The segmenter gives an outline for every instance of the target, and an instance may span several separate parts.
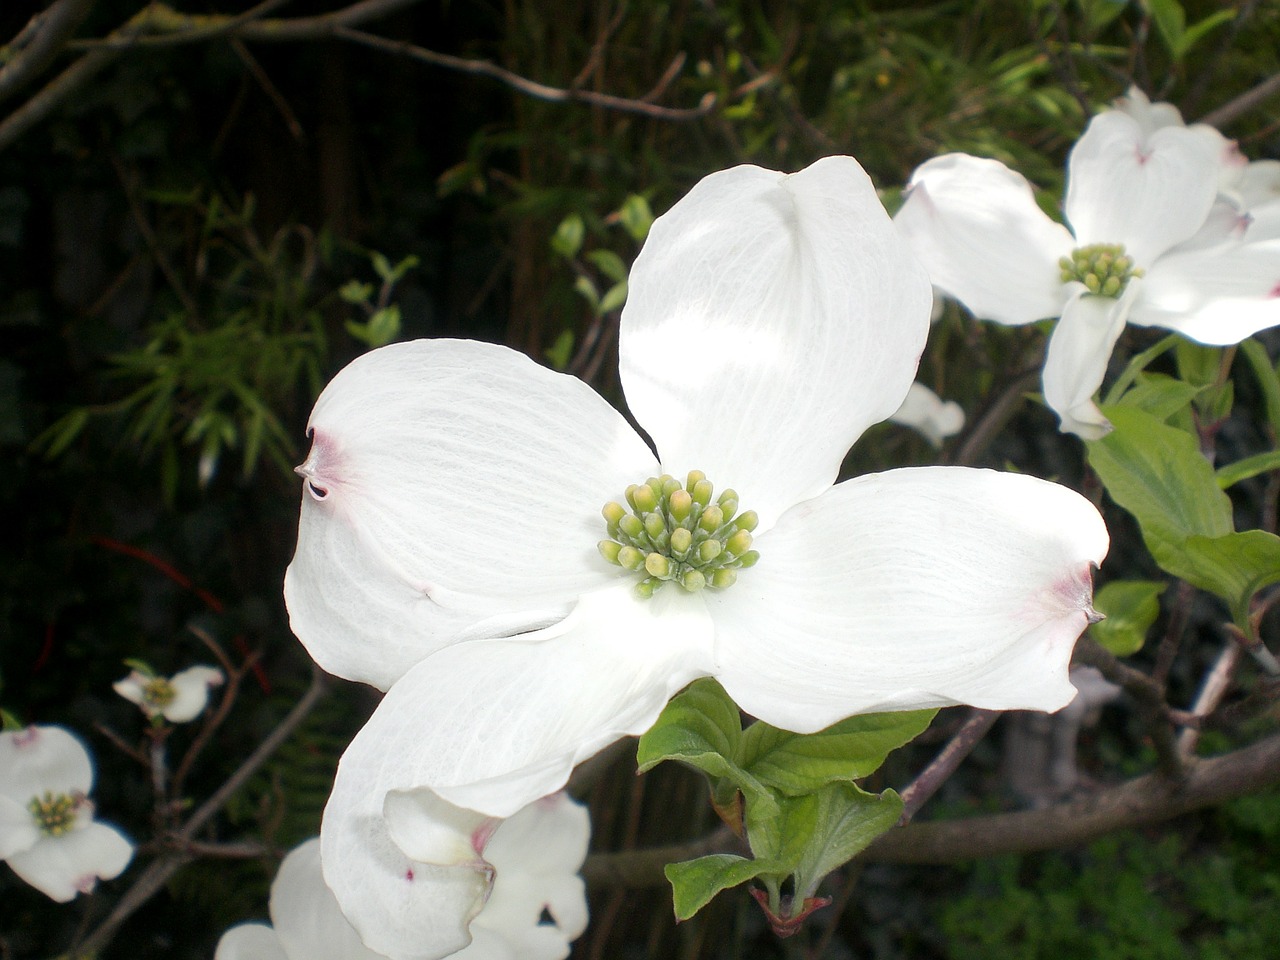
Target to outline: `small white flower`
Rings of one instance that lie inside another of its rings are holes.
[[[25,729],[0,733],[0,856],[25,881],[58,902],[68,902],[79,893],[91,893],[99,879],[111,879],[121,874],[132,858],[133,846],[119,831],[109,825],[93,822],[93,803],[87,798],[93,784],[93,763],[81,742],[65,729],[55,726],[32,726]]]
[[[1070,154],[1065,211],[1070,230],[1042,213],[1025,178],[996,161],[951,153],[926,162],[912,175],[907,198],[895,221],[939,288],[965,305],[977,317],[1015,325],[1053,317],[1061,318],[1050,339],[1043,375],[1045,401],[1060,417],[1062,429],[1093,440],[1111,428],[1094,403],[1114,345],[1127,323],[1164,327],[1206,344],[1232,344],[1280,322],[1280,241],[1246,242],[1248,219],[1225,191],[1240,191],[1245,165],[1233,143],[1206,125],[1183,126],[1179,114],[1166,104],[1153,105],[1131,92],[1126,108],[1096,115]]]
[[[135,669],[129,675],[113,684],[113,689],[124,698],[138,705],[148,718],[162,717],[172,723],[187,722],[197,717],[206,708],[211,688],[221,685],[225,679],[222,670],[209,666],[195,666],[182,671],[169,678],[151,675]]]
[[[414,861],[405,866],[404,886],[411,894],[394,908],[417,911],[412,921],[424,934],[414,942],[412,956],[447,956],[454,960],[561,960],[588,923],[585,887],[577,873],[586,855],[590,828],[587,810],[562,793],[539,800],[502,822],[432,802],[427,794],[397,796],[392,817],[406,847],[424,837],[438,850],[442,836],[448,836],[457,854],[456,862],[432,864]],[[322,876],[319,839],[312,839],[295,848],[283,861],[271,889],[269,909],[273,925],[243,924],[226,931],[218,945],[214,960],[380,960],[385,956],[368,948],[344,916]],[[441,821],[435,813],[443,811],[450,821]],[[341,862],[330,870],[343,873]]]

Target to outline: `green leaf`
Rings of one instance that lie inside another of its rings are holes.
[[[886,790],[878,795],[865,792],[852,783],[831,783],[816,795],[813,825],[804,855],[795,870],[795,895],[797,899],[813,897],[822,879],[861,852],[878,837],[894,827],[902,815],[903,804],[896,791]]]
[[[574,285],[574,289],[587,300],[593,311],[599,315],[600,298],[595,286],[589,278],[585,276],[579,276]]]
[[[617,283],[625,282],[628,277],[628,270],[621,258],[613,250],[603,249],[592,251],[586,255],[586,259],[594,265],[607,277]]]
[[[1175,0],[1145,0],[1145,5],[1149,10],[1155,22],[1158,32],[1167,48],[1176,60],[1180,58],[1185,46],[1185,13],[1182,5]]]
[[[760,722],[751,725],[742,736],[740,763],[751,775],[768,786],[787,794],[796,795],[812,792],[831,782],[859,779],[877,770],[890,752],[915,738],[928,727],[937,710],[918,711],[875,714],[851,717],[814,734],[802,735],[784,731]]]
[[[1140,650],[1144,643],[1147,633],[1159,615],[1159,598],[1168,585],[1164,582],[1144,581],[1113,581],[1104,585],[1094,596],[1094,607],[1107,618],[1090,626],[1090,633],[1102,646],[1118,656],[1128,656]]]
[[[575,213],[564,218],[551,238],[550,244],[553,251],[566,259],[571,259],[576,256],[581,248],[585,235],[585,226],[581,216]]]
[[[1280,537],[1262,530],[1250,530],[1212,538],[1200,536],[1189,537],[1185,547],[1193,566],[1192,575],[1183,577],[1190,582],[1219,596],[1227,602],[1238,625],[1245,627],[1249,603],[1255,593],[1265,587],[1280,581]]]
[[[1234,484],[1258,475],[1280,469],[1280,450],[1258,454],[1219,468],[1215,475],[1219,487],[1225,490]]]
[[[665,760],[675,760],[706,773],[712,780],[713,796],[719,804],[727,803],[733,790],[740,790],[750,804],[755,804],[760,817],[776,815],[777,804],[763,784],[734,761],[739,752],[742,733],[739,709],[715,680],[705,679],[695,682],[669,703],[651,729],[640,738],[637,753],[637,772],[644,773]]]
[[[1250,365],[1264,397],[1268,419],[1273,429],[1280,435],[1280,377],[1265,347],[1255,339],[1249,338],[1239,344],[1239,351],[1243,354]]]
[[[787,873],[768,861],[754,860],[727,854],[715,854],[689,861],[670,864],[665,867],[664,872],[673,889],[673,903],[677,920],[684,921],[693,916],[719,892],[764,874]]]
[[[1109,405],[1116,402],[1135,379],[1155,359],[1174,347],[1184,339],[1176,334],[1170,334],[1152,346],[1133,356],[1107,393],[1104,403]]]
[[[339,290],[339,295],[343,301],[352,304],[366,304],[373,295],[374,289],[372,283],[365,283],[352,279],[342,286]]]
[[[646,238],[654,219],[654,215],[646,198],[638,194],[632,194],[627,197],[622,206],[618,211],[618,219],[634,241],[641,242]]]
[[[565,371],[571,359],[575,340],[574,331],[566,329],[560,332],[552,346],[544,349],[543,354],[554,369],[558,371]]]
[[[608,290],[598,306],[599,314],[605,314],[619,309],[625,304],[628,294],[628,284],[625,280],[617,283]]]
[[[1120,404],[1142,410],[1165,422],[1176,413],[1186,409],[1202,390],[1207,389],[1163,374],[1141,373],[1131,390],[1124,394]]]
[[[1220,537],[1233,531],[1230,501],[1218,486],[1212,467],[1200,453],[1196,440],[1190,434],[1167,425],[1142,410],[1123,406],[1110,406],[1102,410],[1115,428],[1107,437],[1086,443],[1089,461],[1113,499],[1136,517],[1149,551],[1164,570],[1195,583],[1194,572],[1182,547],[1189,536]]]
[[[1185,54],[1197,43],[1212,30],[1234,18],[1237,11],[1233,9],[1224,9],[1211,14],[1195,24],[1187,28],[1183,35],[1181,54]]]

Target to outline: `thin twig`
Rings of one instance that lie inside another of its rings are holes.
[[[1164,686],[1146,674],[1126,665],[1090,637],[1086,636],[1077,644],[1075,658],[1078,662],[1097,668],[1106,679],[1123,687],[1136,701],[1156,753],[1158,770],[1161,775],[1176,780],[1185,775],[1185,766],[1169,722]]]
[[[1198,121],[1220,128],[1259,106],[1268,99],[1280,93],[1280,73],[1277,73],[1248,91],[1234,98],[1223,105],[1201,117]]]
[[[1039,367],[1022,372],[1015,377],[975,424],[951,459],[952,463],[960,465],[974,465],[1013,416],[1025,393],[1038,382],[1040,374]]]
[[[1191,710],[1192,715],[1200,720],[1215,711],[1227,692],[1242,656],[1242,648],[1230,639],[1223,647],[1213,666],[1205,676]],[[1193,726],[1188,726],[1179,733],[1177,744],[1179,750],[1185,758],[1192,756],[1199,741],[1200,730]]]
[[[531,80],[486,60],[463,58],[437,52],[403,41],[394,40],[347,27],[338,27],[333,31],[335,36],[465,74],[488,77],[536,100],[558,103],[576,102],[644,116],[654,119],[684,121],[706,116],[716,106],[717,98],[714,92],[706,93],[695,108],[670,108],[635,99],[580,89],[554,87]]]
[[[903,811],[899,821],[899,826],[907,824],[929,798],[933,796],[989,731],[1001,714],[1001,711],[974,709],[959,730],[933,760],[900,794],[903,801]]]

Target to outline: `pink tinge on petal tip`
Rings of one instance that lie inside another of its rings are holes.
[[[318,502],[326,499],[334,486],[340,483],[336,474],[340,470],[341,458],[337,443],[328,434],[312,428],[308,432],[313,444],[305,461],[295,468],[294,472],[303,477],[306,482],[306,490],[311,497]]]

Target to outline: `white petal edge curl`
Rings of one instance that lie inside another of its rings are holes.
[[[1079,246],[1121,243],[1140,267],[1148,267],[1163,252],[1193,236],[1205,221],[1217,194],[1223,151],[1228,143],[1217,131],[1203,125],[1160,128],[1147,135],[1132,117],[1120,111],[1107,111],[1094,117],[1069,156],[1065,213]]]
[[[89,794],[93,784],[93,767],[89,754],[80,739],[62,727],[47,725],[34,725],[21,730],[0,733],[0,795],[8,796],[25,806],[33,797],[46,793]]]
[[[404,873],[415,862],[448,862],[457,850],[446,841],[439,858],[418,847],[413,851],[424,859],[412,862],[391,838],[384,813],[387,794],[425,790],[455,806],[493,817],[509,817],[528,803],[562,788],[574,766],[615,740],[647,731],[673,693],[694,679],[713,673],[712,626],[702,598],[667,586],[648,601],[636,599],[631,582],[583,597],[566,620],[544,630],[509,640],[472,641],[447,648],[421,662],[394,685],[343,755],[321,831],[326,880],[367,945],[397,960],[433,956],[411,948],[433,930],[415,927],[434,896],[426,883],[404,883]]]
[[[496,870],[490,898],[470,929],[477,941],[453,960],[493,955],[493,948],[482,953],[488,933],[501,938],[512,956],[527,960],[558,960],[569,955],[569,945],[586,930],[588,919],[585,885],[578,873],[586,857],[591,825],[586,808],[562,792],[531,803],[498,826],[483,854]],[[544,909],[555,923],[541,923]]]
[[[1048,406],[1059,416],[1061,432],[1073,433],[1087,440],[1098,439],[1110,432],[1111,426],[1094,402],[1093,397],[1104,379],[1114,346],[1125,327],[1126,319],[1144,281],[1133,279],[1119,300],[1086,294],[1082,285],[1076,284],[1078,295],[1067,304],[1060,321],[1051,333],[1042,374],[1044,399]]]
[[[1261,330],[1280,325],[1280,239],[1166,256],[1155,265],[1143,282],[1143,292],[1128,318],[1135,324],[1168,328],[1206,345],[1236,344]]]
[[[709,175],[654,224],[631,273],[620,333],[620,374],[630,408],[654,441],[665,470],[677,476],[698,468],[718,487],[736,489],[744,507],[757,511],[763,531],[789,506],[818,494],[835,480],[844,453],[867,427],[894,413],[911,383],[927,333],[932,297],[927,277],[894,229],[868,177],[852,157],[828,157],[791,176],[746,165]]]
[[[1094,506],[1069,489],[1028,476],[957,467],[925,467],[869,475],[842,483],[816,500],[793,509],[760,542],[761,561],[735,587],[709,600],[723,666],[719,678],[731,697],[747,712],[784,729],[811,733],[852,714],[964,704],[994,709],[1058,710],[1075,695],[1067,675],[1072,649],[1091,612],[1091,566],[1101,562],[1109,544],[1105,526]]]
[[[385,960],[381,956],[365,946],[354,929],[342,913],[336,900],[323,880],[319,838],[313,838],[294,848],[282,861],[271,887],[270,912],[275,933],[290,960]]]
[[[207,705],[211,689],[222,684],[225,679],[221,670],[210,666],[194,666],[176,674],[170,679],[175,691],[175,699],[163,709],[162,713],[167,720],[174,723],[191,721],[201,713]]]
[[[59,837],[46,837],[29,849],[11,856],[7,861],[18,876],[56,901],[69,902],[79,893],[90,894],[100,879],[110,880],[122,873],[132,859],[133,846],[117,829],[105,824],[92,822]]]
[[[219,940],[215,953],[214,960],[295,960],[286,954],[275,931],[269,925],[258,923],[248,923],[235,926],[227,930]]]
[[[285,593],[294,632],[321,666],[337,675],[386,688],[421,658],[468,635],[491,636],[540,626],[565,615],[578,594],[616,581],[618,571],[600,559],[594,545],[603,537],[602,505],[656,470],[654,456],[622,417],[580,380],[552,372],[508,348],[473,341],[425,340],[388,346],[360,357],[336,376],[318,400],[311,418],[312,451],[300,470],[305,478],[298,548],[286,576]]]
[[[961,303],[977,317],[1015,326],[1058,315],[1065,300],[1058,261],[1072,251],[1074,244],[1070,231],[1047,216],[1037,205],[1030,182],[998,161],[961,154],[947,154],[927,161],[915,171],[908,186],[907,199],[893,220],[929,273],[934,284]]]

